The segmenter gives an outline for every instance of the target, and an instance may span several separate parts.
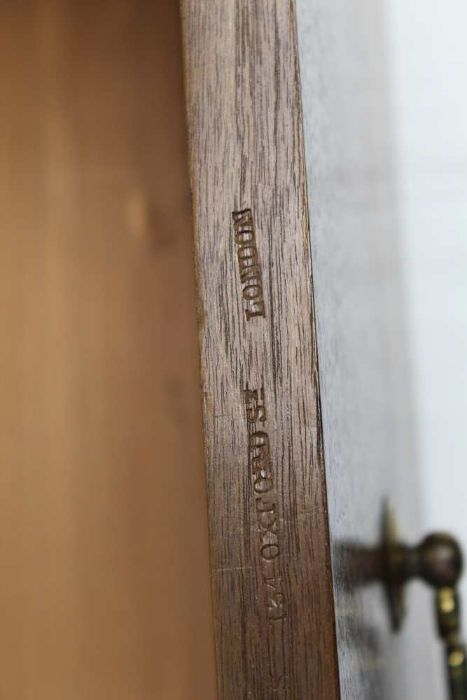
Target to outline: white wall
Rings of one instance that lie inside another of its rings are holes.
[[[462,539],[467,555],[467,0],[386,0],[389,53],[393,103],[396,121],[396,138],[403,227],[402,245],[409,316],[412,364],[414,372],[420,458],[423,466],[422,496],[424,500],[427,529],[450,529]],[[467,632],[467,571],[463,590],[465,623]]]

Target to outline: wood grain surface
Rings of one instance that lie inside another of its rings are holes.
[[[204,420],[208,482],[210,535],[219,697],[225,700],[254,699],[332,700],[339,696],[318,380],[318,362],[314,330],[308,216],[293,4],[280,0],[265,2],[245,0],[183,0],[188,116],[191,152],[191,178],[194,202]]]
[[[181,31],[177,3],[140,0],[26,0],[0,3],[0,382],[0,698],[10,700],[212,700],[216,696],[209,583],[205,477],[202,447],[191,222],[182,74]]]

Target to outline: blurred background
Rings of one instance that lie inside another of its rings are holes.
[[[0,539],[1,699],[22,700],[120,700],[214,698],[214,683],[205,491],[199,382],[191,208],[187,159],[179,3],[124,0],[28,0],[0,3],[0,304]]]
[[[467,545],[467,173],[467,42],[465,36],[467,21],[467,4],[462,0],[386,0],[388,53],[395,124],[397,181],[401,216],[402,250],[405,278],[409,335],[415,399],[415,421],[417,426],[420,464],[423,471],[421,482],[426,529],[450,529]],[[463,594],[467,598],[467,579],[464,575]],[[467,610],[464,605],[464,618],[467,625]]]

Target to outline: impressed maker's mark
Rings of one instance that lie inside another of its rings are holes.
[[[259,549],[260,571],[263,588],[262,598],[267,622],[267,638],[271,689],[276,700],[288,698],[289,682],[284,655],[284,626],[288,613],[282,577],[281,564],[282,555],[280,521],[278,511],[278,503],[269,436],[267,429],[267,411],[264,399],[264,390],[261,386],[260,390],[247,388],[243,392],[248,430],[248,457],[249,471],[253,482],[254,508]]]
[[[248,321],[256,317],[266,317],[265,308],[261,267],[256,242],[255,228],[251,209],[245,209],[240,211],[234,211],[232,215],[235,237],[242,294],[245,304],[245,313]]]

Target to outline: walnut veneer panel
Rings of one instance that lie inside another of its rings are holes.
[[[280,0],[265,2],[246,0],[183,0],[187,90],[198,275],[201,356],[218,681],[221,700],[338,698],[333,602],[319,402],[318,369],[314,330],[308,218],[293,4]]]

